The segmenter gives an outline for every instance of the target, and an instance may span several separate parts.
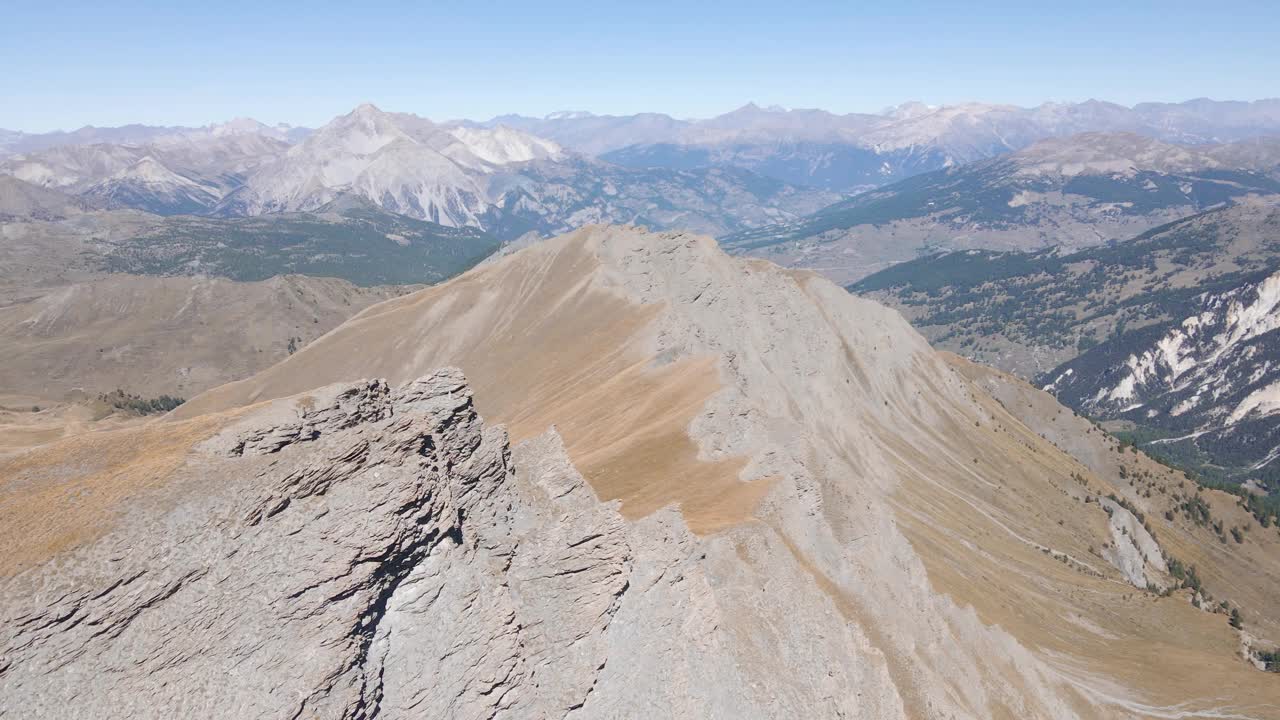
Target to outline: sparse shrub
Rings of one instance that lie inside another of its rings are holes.
[[[184,403],[184,399],[165,394],[155,398],[145,399],[138,395],[132,395],[125,393],[121,388],[111,392],[100,395],[98,399],[116,409],[139,415],[145,415],[169,412]]]
[[[1263,651],[1259,650],[1253,650],[1252,654],[1258,661],[1262,663],[1264,670],[1270,672],[1280,672],[1280,650]]]

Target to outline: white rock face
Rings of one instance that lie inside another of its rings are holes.
[[[1274,376],[1280,368],[1271,355],[1280,327],[1280,274],[1275,274],[1224,293],[1208,294],[1199,299],[1200,312],[1181,320],[1145,347],[1134,348],[1117,372],[1107,381],[1064,376],[1056,379],[1053,388],[1059,391],[1091,382],[1100,385],[1085,406],[1100,412],[1146,407],[1155,412],[1191,419],[1193,430],[1220,430],[1244,421],[1262,419],[1280,412],[1280,393]]]
[[[503,126],[499,126],[492,129],[483,129],[464,127],[452,129],[451,134],[463,143],[472,154],[484,161],[497,166],[546,158],[559,159],[564,155],[564,151],[554,142],[540,138]]]
[[[1123,573],[1126,579],[1137,588],[1146,588],[1151,584],[1158,585],[1157,578],[1168,571],[1162,550],[1148,531],[1128,509],[1107,498],[1100,498],[1099,502],[1106,508],[1110,517],[1108,525],[1111,535],[1111,544],[1103,550],[1102,556]]]

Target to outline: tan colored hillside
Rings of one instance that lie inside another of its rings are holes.
[[[0,367],[0,455],[98,427],[109,427],[137,420],[117,415],[106,421],[113,408],[97,399],[100,394],[118,390],[146,399],[166,395],[189,397],[229,381],[246,377],[287,357],[291,348],[302,347],[370,304],[407,292],[408,288],[384,287],[362,288],[331,278],[284,276],[247,284],[218,278],[109,275],[65,285],[45,286],[33,283],[14,290],[16,299],[0,307],[0,345],[6,352]]]
[[[1217,603],[1224,599],[1241,609],[1249,635],[1257,637],[1265,647],[1280,644],[1280,599],[1273,590],[1280,585],[1280,570],[1272,560],[1280,555],[1280,526],[1264,527],[1242,507],[1238,498],[1222,491],[1200,489],[1180,472],[1156,462],[1144,454],[1125,448],[1086,419],[1059,404],[1051,395],[1010,374],[944,352],[947,361],[986,392],[1022,424],[1086,466],[1105,486],[1105,494],[1113,492],[1129,501],[1147,515],[1166,554],[1194,566]],[[1196,523],[1179,507],[1187,497],[1199,494],[1210,510],[1211,522]],[[1243,542],[1236,542],[1228,530],[1240,528]],[[1216,533],[1212,523],[1221,521],[1225,532]]]
[[[95,394],[120,388],[150,397],[164,393],[189,396],[236,378],[244,377],[287,357],[290,337],[301,347],[368,305],[404,291],[394,288],[358,288],[338,279],[285,276],[245,284],[217,278],[112,275],[63,287],[30,289],[27,299],[0,308],[0,341],[6,348],[6,361],[0,369],[0,389],[57,401],[73,389]]]

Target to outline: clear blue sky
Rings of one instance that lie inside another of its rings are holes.
[[[538,115],[568,108],[620,114],[652,109],[683,117],[716,115],[747,102],[848,111],[875,111],[906,100],[945,103],[972,100],[1031,105],[1047,100],[1177,101],[1203,96],[1246,100],[1280,96],[1280,2],[1103,1],[1043,2],[721,2],[649,0],[629,3],[536,1],[514,2],[325,3],[227,2],[173,3],[4,0],[0,13],[0,128],[35,131],[133,123],[198,125],[245,115],[267,122],[318,125],[364,101],[441,120],[515,112]]]

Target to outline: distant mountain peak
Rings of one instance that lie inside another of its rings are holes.
[[[348,115],[351,117],[363,117],[382,116],[387,114],[374,104],[370,102],[364,102],[354,108]]]

